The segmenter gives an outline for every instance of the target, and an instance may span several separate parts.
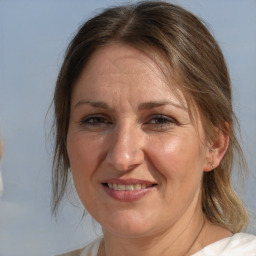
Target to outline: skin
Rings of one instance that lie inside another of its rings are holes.
[[[91,59],[82,72],[73,89],[71,100],[71,110],[69,126],[67,137],[67,149],[74,181],[77,192],[86,209],[102,226],[105,242],[105,255],[173,255],[183,255],[196,252],[206,245],[229,235],[227,231],[212,225],[204,218],[201,207],[201,180],[203,172],[212,170],[212,164],[218,165],[224,154],[229,140],[221,133],[211,145],[205,140],[202,124],[198,117],[196,128],[191,122],[184,97],[177,98],[173,92],[176,87],[173,81],[166,81],[165,77],[155,62],[143,53],[129,46],[120,44],[113,44],[104,47],[94,53]],[[138,200],[127,202],[123,202],[112,198],[103,190],[102,181],[111,178],[126,179],[132,178],[146,180],[156,184],[147,195]],[[207,238],[209,232],[214,235]]]

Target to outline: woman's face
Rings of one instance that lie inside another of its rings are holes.
[[[175,87],[172,81],[166,81],[165,77],[155,62],[143,53],[129,46],[118,44],[113,44],[102,48],[95,53],[83,71],[74,87],[71,100],[71,110],[67,141],[67,149],[76,190],[82,202],[91,215],[103,226],[103,230],[124,236],[139,236],[148,235],[163,231],[194,211],[196,207],[200,205],[200,197],[201,179],[204,169],[209,166],[208,156],[209,149],[204,141],[204,136],[201,122],[197,119],[197,129],[191,122],[186,104],[177,99],[173,92]]]

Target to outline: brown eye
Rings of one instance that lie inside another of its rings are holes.
[[[148,121],[145,123],[151,128],[149,129],[156,130],[165,130],[173,128],[174,125],[177,124],[177,121],[173,118],[160,114],[158,114],[150,117]]]
[[[176,123],[176,121],[172,118],[165,116],[161,114],[159,115],[152,116],[154,117],[150,119],[148,123],[153,124],[157,124],[155,125],[161,124],[159,125],[165,124]]]
[[[94,116],[89,116],[82,119],[80,122],[82,125],[97,126],[111,124],[111,122],[104,117],[103,116],[93,115]]]

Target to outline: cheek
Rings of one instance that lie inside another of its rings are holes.
[[[68,134],[67,141],[67,147],[68,155],[74,183],[77,193],[80,199],[88,211],[94,207],[94,204],[97,200],[96,195],[94,190],[96,185],[94,181],[95,174],[103,156],[103,146],[102,148],[103,141],[102,139],[96,140],[91,138],[81,133]]]
[[[163,138],[160,140],[155,140],[154,143],[150,143],[155,145],[151,147],[151,159],[155,168],[167,179],[167,182],[181,182],[186,179],[193,179],[193,176],[201,176],[203,170],[204,156],[200,150],[200,146],[199,139],[196,139],[197,137],[190,134],[189,135],[185,134],[177,135],[174,134]]]
[[[90,181],[92,175],[97,168],[99,164],[102,157],[102,140],[93,140],[89,137],[84,135],[73,133],[75,134],[69,134],[67,138],[67,150],[73,177],[75,184],[79,182],[80,183],[84,183]]]

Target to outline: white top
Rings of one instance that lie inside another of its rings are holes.
[[[243,233],[237,233],[232,236],[218,241],[205,247],[201,250],[195,254],[191,255],[194,256],[217,256],[215,255],[222,256],[256,256],[256,237],[252,235]]]
[[[214,243],[207,246],[192,256],[256,256],[256,237],[252,235],[243,233],[237,233],[232,236],[218,241]],[[98,251],[99,247],[102,237],[100,237],[85,247],[83,248],[63,254],[57,256],[97,256]]]

